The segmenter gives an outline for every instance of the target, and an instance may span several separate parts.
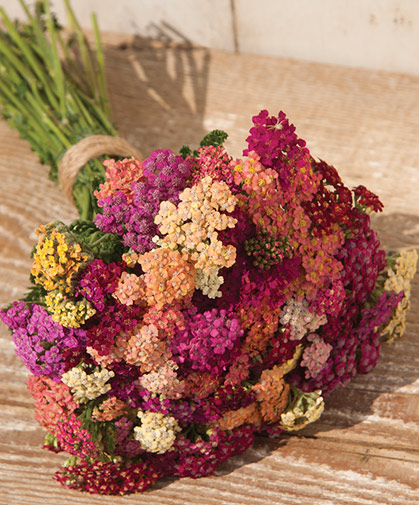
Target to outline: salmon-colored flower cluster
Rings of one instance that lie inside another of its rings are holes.
[[[219,429],[224,430],[231,430],[240,426],[244,424],[259,425],[261,421],[261,414],[259,410],[256,402],[255,402],[245,407],[240,407],[239,409],[227,411],[220,419],[216,421],[216,425]]]
[[[361,185],[352,191],[344,185],[335,168],[313,158],[282,111],[274,117],[264,110],[254,118],[242,159],[233,159],[222,146],[224,133],[216,130],[204,138],[198,151],[182,148],[182,156],[160,148],[144,160],[106,161],[106,180],[95,193],[100,210],[93,223],[78,221],[68,226],[55,222],[39,229],[32,270],[32,289],[22,301],[11,304],[0,315],[12,332],[16,350],[32,374],[27,385],[35,399],[36,418],[47,431],[46,447],[56,452],[65,451],[72,455],[56,477],[66,487],[104,494],[122,494],[144,490],[158,478],[171,475],[195,477],[212,474],[219,463],[247,449],[257,434],[275,435],[300,429],[319,418],[324,408],[324,398],[336,388],[347,384],[357,373],[367,373],[377,364],[382,336],[391,341],[403,333],[417,254],[411,251],[386,256],[371,225],[369,214],[382,208],[379,198]]]
[[[288,394],[290,386],[286,384],[283,375],[283,369],[278,364],[271,369],[267,369],[263,370],[259,381],[253,386],[252,390],[258,403],[262,418],[269,423],[274,423],[280,421],[282,413],[288,405]]]
[[[153,306],[157,309],[161,309],[165,306],[181,301],[186,304],[191,297],[195,287],[195,266],[189,255],[175,250],[162,249],[161,247],[140,256],[138,260],[145,274],[141,277],[145,285],[144,294],[148,306]]]
[[[123,272],[114,295],[120,302],[126,305],[139,304],[143,303],[158,310],[173,303],[180,302],[186,304],[190,299],[195,288],[196,278],[194,263],[188,254],[163,248],[157,248],[152,251],[139,255],[126,256],[129,265],[134,266],[134,258],[141,266],[144,274],[140,276],[132,273]]]
[[[83,428],[81,422],[76,415],[75,411],[78,406],[71,394],[69,388],[63,383],[57,383],[45,376],[36,377],[31,375],[27,383],[28,389],[34,398],[36,410],[35,417],[40,424],[53,436],[56,450],[64,450],[73,455],[78,455],[82,457],[94,457],[98,455],[98,449],[92,440],[91,436],[87,430]]]
[[[239,160],[233,169],[235,183],[243,188],[247,195],[241,199],[242,204],[248,207],[252,212],[256,212],[261,206],[261,200],[269,195],[275,190],[275,183],[278,178],[278,173],[274,170],[270,168],[265,168],[260,161],[260,157],[254,152],[250,152],[245,160]]]
[[[141,181],[143,173],[142,166],[142,161],[131,158],[130,159],[126,158],[126,159],[116,161],[113,159],[105,160],[103,165],[107,168],[105,173],[106,181],[99,186],[99,190],[95,190],[94,194],[98,200],[111,196],[117,192],[121,192],[125,194],[128,203],[132,203],[133,199],[133,190],[132,185]]]
[[[154,394],[161,395],[170,399],[178,399],[185,395],[185,384],[183,380],[179,378],[177,372],[179,368],[174,362],[168,359],[163,365],[148,373],[143,374],[139,380],[140,386]]]
[[[125,335],[118,336],[116,344],[118,354],[122,354],[123,359],[130,364],[138,366],[143,373],[148,373],[156,370],[164,364],[171,357],[171,353],[167,346],[167,342],[161,336],[156,326],[152,325],[143,325],[138,328],[134,328],[133,333],[128,337]]]
[[[93,409],[92,416],[92,421],[111,421],[122,416],[127,410],[127,405],[124,401],[120,400],[116,397],[109,397],[100,404]]]

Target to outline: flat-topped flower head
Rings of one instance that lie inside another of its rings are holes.
[[[96,311],[88,300],[84,299],[75,300],[77,299],[68,298],[60,291],[50,291],[45,298],[45,302],[49,313],[51,314],[53,321],[58,323],[67,328],[78,328],[83,325],[86,321],[94,315]]]
[[[124,245],[140,253],[146,252],[152,249],[154,245],[152,239],[158,230],[153,220],[158,212],[161,201],[168,201],[177,204],[179,194],[186,186],[191,172],[190,163],[171,151],[162,149],[153,152],[142,164],[140,177],[135,182],[133,178],[140,174],[140,170],[137,166],[138,162],[126,162],[127,168],[133,169],[136,175],[132,175],[132,184],[127,192],[125,179],[121,189],[113,179],[114,165],[110,164],[107,168],[112,172],[109,176],[113,181],[103,193],[103,197],[99,200],[99,204],[102,208],[102,213],[96,216],[95,223],[103,232],[114,233],[122,237]]]
[[[72,360],[80,356],[85,348],[86,338],[86,330],[64,327],[54,320],[43,307],[37,304],[26,305],[24,301],[16,302],[8,310],[0,312],[0,316],[4,323],[11,329],[16,353],[23,361],[30,372],[36,376],[46,376],[58,382],[63,373],[71,366]]]
[[[80,244],[76,243],[64,224],[58,222],[54,222],[45,226],[41,226],[36,232],[38,238],[38,242],[33,255],[34,260],[31,272],[35,282],[41,285],[48,291],[54,290],[58,289],[64,293],[73,293],[75,280],[77,275],[87,264],[89,257],[82,249]]]
[[[134,183],[140,182],[143,176],[143,162],[134,158],[126,158],[122,160],[116,160],[112,159],[106,160],[103,163],[106,169],[105,174],[105,182],[99,186],[99,190],[94,191],[94,195],[98,200],[98,205],[102,206],[101,200],[118,192],[124,193],[128,203],[131,203],[133,199],[133,191],[132,187]]]
[[[176,433],[181,430],[175,418],[156,412],[145,412],[139,411],[137,415],[141,422],[141,425],[134,428],[134,438],[139,441],[145,451],[153,453],[162,454],[170,450],[174,443],[176,438]]]
[[[113,371],[109,371],[105,368],[96,367],[91,373],[86,372],[83,366],[77,366],[66,372],[62,377],[62,382],[70,388],[73,395],[74,400],[79,403],[84,403],[88,401],[97,398],[110,390],[112,386],[107,382],[115,375]]]
[[[181,251],[188,254],[197,273],[196,282],[196,287],[213,299],[221,294],[218,290],[224,279],[217,273],[222,268],[228,268],[234,264],[236,256],[236,248],[231,245],[226,245],[219,239],[218,232],[235,226],[237,220],[227,214],[233,212],[237,201],[224,181],[213,181],[210,176],[206,176],[190,188],[186,188],[179,196],[180,201],[177,207],[170,202],[162,202],[155,221],[163,238],[155,237],[154,242],[161,247]]]

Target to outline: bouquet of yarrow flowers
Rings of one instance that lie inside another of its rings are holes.
[[[273,436],[301,429],[321,416],[327,395],[346,384],[358,373],[368,373],[376,366],[382,340],[392,341],[403,333],[417,256],[415,251],[385,254],[371,226],[370,213],[383,210],[379,198],[363,186],[347,189],[335,168],[313,157],[282,111],[276,117],[263,110],[254,117],[242,159],[232,158],[223,146],[227,134],[217,130],[206,136],[196,152],[184,146],[178,155],[167,148],[154,151],[145,158],[106,159],[104,179],[91,194],[95,216],[67,225],[56,220],[38,228],[31,275],[32,287],[24,298],[3,309],[1,319],[11,329],[16,350],[31,373],[26,384],[35,401],[36,419],[47,432],[45,447],[55,452],[65,451],[71,456],[55,477],[65,487],[103,494],[122,494],[143,491],[159,478],[170,475],[195,478],[212,474],[219,463],[248,449],[257,433]]]

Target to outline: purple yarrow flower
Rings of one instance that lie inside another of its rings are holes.
[[[179,201],[178,197],[181,191],[186,187],[191,171],[189,162],[184,160],[181,156],[175,156],[171,150],[156,150],[143,162],[143,180],[132,184],[133,198],[130,204],[123,192],[117,192],[113,195],[99,200],[98,204],[102,209],[102,214],[98,214],[95,219],[96,225],[104,232],[117,234],[122,237],[123,244],[140,253],[147,252],[155,246],[151,239],[158,233],[158,229],[153,220],[158,213],[161,201],[170,201],[176,205]]]
[[[86,330],[66,328],[53,321],[50,315],[40,306],[36,304],[28,305],[21,301],[15,303],[6,311],[0,312],[0,316],[4,323],[11,329],[17,355],[21,357],[29,371],[37,376],[46,375],[58,383],[61,375],[77,362],[77,358],[81,355],[86,343]]]

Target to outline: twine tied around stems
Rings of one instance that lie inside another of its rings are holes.
[[[103,135],[92,135],[83,139],[66,151],[59,164],[58,173],[59,183],[67,198],[74,205],[73,192],[73,187],[76,177],[83,166],[89,161],[100,156],[106,155],[109,156],[113,155],[121,157],[123,156],[130,157],[132,156],[138,159],[143,158],[141,152],[122,138],[113,136]]]

